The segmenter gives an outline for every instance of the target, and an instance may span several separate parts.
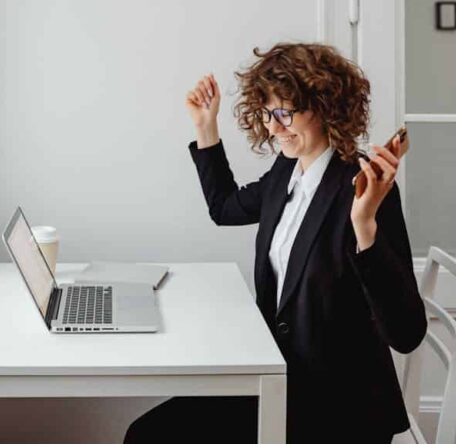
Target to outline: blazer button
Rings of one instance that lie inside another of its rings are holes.
[[[290,329],[288,324],[283,322],[278,325],[278,333],[282,335],[285,335],[289,333]]]

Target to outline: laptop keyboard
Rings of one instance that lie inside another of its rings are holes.
[[[94,286],[69,286],[64,310],[63,321],[64,324],[112,324],[112,287]]]

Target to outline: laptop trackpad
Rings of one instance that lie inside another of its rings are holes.
[[[123,326],[134,325],[142,326],[145,325],[157,325],[157,309],[154,291],[151,286],[146,284],[124,283],[115,283],[113,286],[113,300],[115,301],[117,318],[115,323]]]

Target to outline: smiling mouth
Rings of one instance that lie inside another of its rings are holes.
[[[297,136],[293,135],[292,136],[284,137],[279,138],[279,143],[289,143]]]

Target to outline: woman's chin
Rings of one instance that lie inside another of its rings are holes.
[[[285,157],[293,159],[298,157],[296,150],[290,147],[286,147],[282,146],[281,149],[282,152]]]

